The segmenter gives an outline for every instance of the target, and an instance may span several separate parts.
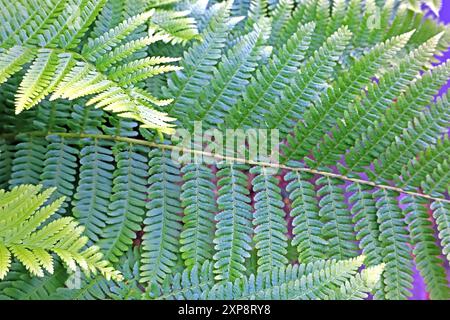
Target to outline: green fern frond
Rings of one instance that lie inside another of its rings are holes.
[[[214,285],[213,266],[209,261],[205,261],[202,265],[195,264],[191,269],[186,269],[181,273],[169,276],[160,287],[156,286],[151,287],[145,294],[145,297],[151,298],[155,298],[159,300],[169,300],[173,299],[180,300],[196,300],[200,299],[205,291],[209,289]]]
[[[239,279],[234,282],[228,282],[217,284],[204,296],[208,299],[242,299],[251,300],[255,299],[270,300],[286,299],[291,300],[311,300],[322,299],[333,294],[338,289],[340,285],[351,279],[357,274],[357,270],[362,264],[364,257],[360,257],[342,261],[329,260],[329,262],[315,263],[304,265],[290,266],[273,271],[272,274],[261,274],[253,275],[248,278]]]
[[[450,207],[448,204],[438,201],[436,201],[431,204],[431,208],[433,211],[433,216],[436,222],[438,231],[439,231],[439,236],[443,250],[442,250],[448,261],[450,261]]]
[[[95,139],[92,145],[88,145],[82,148],[80,152],[80,159],[79,180],[77,190],[74,196],[73,209],[73,215],[86,227],[86,233],[91,241],[96,242],[99,240],[103,229],[106,225],[108,209],[110,202],[109,196],[112,191],[113,172],[114,168],[113,163],[114,160],[112,152],[108,147],[109,143]]]
[[[190,11],[176,11],[156,10],[151,19],[149,31],[149,35],[161,35],[166,37],[166,42],[170,41],[173,45],[179,43],[186,44],[188,41],[201,39],[198,32],[195,19],[191,17],[189,17]]]
[[[208,87],[201,91],[196,105],[195,112],[188,113],[185,122],[185,127],[192,127],[193,121],[203,121],[206,128],[221,124],[217,119],[223,119],[227,113],[236,103],[240,95],[240,89],[248,84],[250,78],[252,73],[256,68],[259,61],[267,48],[264,45],[270,32],[267,19],[263,19],[255,25],[254,30],[248,34],[242,37],[240,41],[228,51],[213,73],[214,76]]]
[[[213,181],[215,177],[210,168],[204,165],[198,164],[188,164],[181,169],[183,176],[184,183],[182,187],[181,199],[184,210],[183,225],[183,231],[181,232],[180,239],[182,257],[186,266],[191,267],[202,264],[207,260],[212,260],[213,253],[214,223],[214,212],[216,212],[216,205],[214,199],[214,193],[215,185]]]
[[[386,266],[382,278],[382,284],[375,296],[378,299],[388,299],[399,300],[411,296],[410,290],[412,287],[412,264],[410,259],[411,251],[408,246],[409,238],[406,228],[406,224],[403,218],[403,214],[398,206],[397,199],[398,194],[392,191],[384,190],[378,190],[373,194],[376,198],[377,215],[380,232],[379,239],[382,245],[382,259]]]
[[[373,188],[368,186],[357,183],[352,183],[346,188],[346,192],[350,192],[352,193],[349,197],[349,201],[351,205],[351,212],[353,215],[354,228],[356,232],[356,240],[358,240],[359,247],[366,257],[366,265],[373,266],[380,264],[382,261],[382,246],[380,242],[380,227],[377,220],[376,202],[373,193]]]
[[[412,245],[414,245],[413,252],[417,267],[424,278],[427,289],[431,299],[446,300],[450,299],[450,290],[447,284],[446,274],[442,260],[439,256],[441,251],[437,244],[435,239],[431,221],[429,221],[430,217],[428,213],[427,202],[419,198],[411,196],[407,196],[401,200],[401,203],[407,205],[406,211],[408,224]]]
[[[317,184],[322,187],[316,192],[321,198],[319,202],[320,209],[319,214],[323,223],[322,232],[322,237],[328,242],[327,246],[326,257],[341,260],[357,256],[356,239],[353,230],[351,213],[344,201],[344,190],[340,187],[342,181],[328,177],[322,177],[317,180]]]
[[[256,113],[269,109],[271,104],[281,95],[288,82],[297,72],[304,59],[306,51],[310,42],[312,33],[315,25],[312,23],[307,25],[299,27],[297,31],[292,36],[279,52],[273,54],[267,65],[263,65],[257,70],[255,75],[246,88],[241,99],[231,108],[225,120],[226,126],[230,127],[237,128],[244,123],[255,123],[247,118],[249,117],[255,118]]]
[[[187,50],[180,64],[183,68],[183,72],[174,73],[168,78],[167,87],[162,91],[174,99],[169,111],[173,110],[174,114],[183,113],[184,106],[194,103],[199,94],[197,88],[201,88],[211,79],[214,68],[220,58],[220,54],[225,45],[227,33],[232,29],[233,25],[229,23],[230,13],[230,2],[221,4],[214,12],[209,22],[208,26],[201,35],[203,41],[196,44]]]
[[[324,44],[310,57],[291,81],[290,85],[286,87],[280,99],[270,107],[270,112],[265,111],[265,122],[269,128],[273,129],[278,128],[285,136],[294,128],[301,116],[311,108],[313,103],[327,87],[327,83],[332,75],[337,62],[350,39],[351,35],[347,28],[343,27],[330,36]]]
[[[222,165],[217,173],[219,190],[217,202],[220,212],[216,215],[217,227],[214,240],[216,253],[214,257],[215,262],[214,267],[215,279],[232,281],[243,276],[245,269],[244,264],[246,259],[250,257],[252,230],[251,226],[252,210],[250,203],[249,190],[246,188],[247,184],[247,177],[243,172],[247,167],[243,165],[231,163]]]
[[[383,271],[385,266],[383,263],[363,270],[352,278],[346,281],[339,289],[334,297],[335,300],[362,300],[367,298],[369,293],[373,292],[378,285]]]
[[[449,103],[446,95],[438,98],[437,102],[432,104],[430,108],[421,113],[411,120],[400,136],[379,156],[379,160],[374,162],[374,167],[376,175],[385,179],[391,179],[400,172],[402,167],[407,164],[409,160],[421,151],[427,146],[435,143],[438,137],[447,132],[447,125],[450,114]],[[431,174],[424,189],[427,194],[432,194],[443,193],[446,187],[445,174],[446,171],[441,168],[442,174]],[[434,183],[433,179],[437,180]]]
[[[87,273],[100,271],[107,278],[121,279],[121,274],[109,266],[107,262],[102,260],[103,255],[99,252],[99,248],[94,246],[85,249],[88,238],[81,235],[84,229],[72,218],[66,217],[44,224],[58,209],[63,201],[63,197],[50,204],[43,206],[55,189],[48,189],[40,193],[42,186],[23,185],[15,188],[10,191],[0,190],[0,252],[0,280],[5,277],[10,268],[12,256],[16,257],[32,275],[44,277],[44,269],[50,273],[54,273],[53,257],[50,252],[59,256],[69,269],[75,270],[77,264]]]
[[[106,225],[101,234],[100,246],[105,250],[105,257],[114,262],[117,262],[119,257],[126,253],[136,237],[136,232],[141,231],[141,226],[145,212],[145,208],[146,194],[141,192],[141,187],[146,187],[148,178],[147,149],[140,146],[124,145],[119,145],[115,146],[119,150],[115,157],[115,163],[118,165],[113,174],[114,178],[109,207],[107,212]]]
[[[304,113],[302,121],[295,128],[294,135],[288,137],[289,149],[285,148],[285,152],[283,156],[283,163],[294,158],[300,158],[308,154],[310,149],[319,141],[324,131],[333,126],[360,93],[365,86],[370,83],[370,78],[393,58],[395,54],[403,48],[410,38],[411,32],[406,34],[391,39],[374,47],[371,51],[355,62],[352,67],[341,76],[326,92],[322,94],[319,100]]]
[[[415,115],[422,111],[431,100],[434,94],[438,93],[439,88],[445,83],[450,75],[450,60],[449,62],[438,66],[431,71],[426,73],[412,85],[399,97],[397,102],[392,107],[387,109],[381,118],[369,127],[363,135],[356,141],[354,146],[350,149],[345,158],[348,165],[347,171],[361,171],[362,166],[370,165],[371,160],[378,158],[381,153],[394,141],[396,136],[400,135],[402,130],[398,128],[407,126],[408,122],[413,119]]]
[[[379,119],[388,105],[392,104],[392,99],[405,91],[409,84],[415,81],[421,69],[428,64],[431,57],[435,51],[435,47],[440,37],[433,37],[433,38],[409,54],[406,58],[401,60],[397,66],[387,72],[379,79],[378,83],[371,83],[367,89],[367,96],[364,96],[345,112],[344,112],[342,120],[337,122],[337,126],[331,129],[332,135],[324,134],[323,141],[310,152],[314,156],[314,160],[308,160],[308,165],[314,167],[325,165],[330,165],[336,163],[349,147],[351,147],[358,137],[358,132],[366,132],[368,126],[374,121]]]
[[[436,167],[441,163],[449,159],[450,145],[450,140],[448,135],[443,136],[445,137],[439,139],[436,143],[428,147],[416,156],[409,160],[407,164],[402,167],[401,175],[397,176],[396,180],[399,184],[408,188],[417,188],[427,181],[427,177],[431,175]],[[432,187],[431,183],[428,187]]]
[[[284,205],[281,195],[281,190],[278,185],[279,181],[275,176],[276,172],[271,172],[269,168],[256,166],[250,169],[250,173],[256,174],[252,181],[253,189],[255,193],[254,200],[254,205],[255,209],[253,223],[255,230],[254,242],[258,257],[258,271],[263,272],[269,272],[274,268],[278,268],[283,266],[289,262],[286,257],[287,251],[287,224],[284,218],[285,214],[283,209]]]
[[[308,263],[325,258],[325,253],[328,249],[327,245],[327,241],[323,239],[322,230],[323,224],[319,216],[319,210],[318,203],[314,186],[309,180],[313,178],[311,174],[298,172],[290,172],[285,175],[285,180],[289,182],[286,189],[289,193],[289,198],[291,201],[291,209],[290,214],[293,218],[292,224],[293,226],[293,236],[292,245],[297,246],[298,260],[302,263]]]
[[[21,70],[24,64],[25,64],[32,60],[34,56],[34,51],[30,48],[18,46],[14,46],[6,51],[0,53],[0,84],[6,81],[14,74]]]
[[[180,200],[180,187],[176,184],[181,181],[179,164],[171,159],[169,151],[155,149],[149,152],[149,190],[146,216],[144,220],[144,235],[142,241],[143,250],[142,254],[141,277],[141,282],[156,281],[162,283],[166,275],[171,273],[172,269],[175,265],[177,260],[178,243],[181,229],[181,220],[180,213],[182,212]]]

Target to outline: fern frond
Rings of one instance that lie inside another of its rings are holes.
[[[109,207],[107,211],[106,225],[101,234],[102,238],[99,243],[105,252],[105,257],[114,262],[117,262],[119,257],[126,253],[136,237],[136,232],[141,230],[141,225],[145,211],[146,194],[140,191],[147,186],[148,175],[147,154],[148,150],[140,146],[126,145],[117,145],[116,148],[119,149],[115,157],[115,163],[118,165],[113,174],[114,178]]]
[[[55,187],[54,197],[57,198],[63,196],[67,199],[71,199],[75,190],[75,178],[78,166],[78,150],[66,140],[57,136],[50,136],[46,139],[51,143],[47,147],[43,169],[40,178],[44,187]],[[58,212],[61,213],[65,213],[68,204],[66,199],[61,206]]]
[[[58,209],[63,201],[63,197],[43,207],[44,203],[50,196],[55,189],[48,189],[40,193],[42,186],[23,185],[15,188],[10,193],[0,189],[0,229],[1,233],[0,240],[1,254],[2,258],[0,264],[0,278],[3,279],[9,270],[12,256],[16,257],[32,275],[44,277],[43,268],[50,273],[54,273],[53,258],[49,252],[57,254],[70,269],[74,270],[76,262],[87,273],[100,271],[107,278],[121,279],[121,274],[109,266],[107,262],[102,260],[102,255],[96,246],[85,248],[88,238],[80,235],[83,230],[73,218],[68,217],[55,220],[49,223],[44,224]]]
[[[297,72],[304,59],[306,51],[310,42],[312,33],[315,25],[311,23],[304,26],[300,26],[298,30],[278,52],[272,56],[267,65],[263,65],[257,70],[255,75],[247,86],[242,97],[230,110],[225,120],[225,124],[229,127],[238,128],[241,124],[246,123],[250,124],[249,117],[255,118],[254,114],[263,111],[270,109],[270,105],[276,101],[277,97],[281,95],[287,84]],[[251,111],[258,111],[253,113]]]
[[[438,137],[447,132],[448,120],[450,116],[449,102],[446,95],[438,98],[436,103],[432,104],[429,109],[426,109],[409,122],[407,127],[403,130],[402,135],[395,140],[379,157],[379,160],[374,162],[374,167],[376,175],[385,179],[391,179],[400,172],[402,167],[413,157],[429,145],[436,143]],[[441,193],[445,191],[445,170],[441,170],[443,174],[431,174],[430,180],[424,189],[427,194]],[[433,182],[431,176],[438,179],[439,183]]]
[[[291,209],[290,214],[293,218],[292,224],[293,226],[293,236],[292,245],[297,246],[298,258],[300,263],[307,263],[323,259],[328,248],[328,244],[323,238],[322,232],[323,224],[319,216],[319,208],[314,185],[309,181],[314,177],[308,173],[296,172],[292,171],[285,175],[285,180],[289,182],[286,189],[289,193],[289,198],[291,201]]]
[[[407,164],[403,166],[401,173],[396,179],[399,184],[407,188],[412,189],[420,187],[423,183],[428,182],[427,177],[431,175],[436,167],[441,163],[449,159],[450,147],[450,140],[448,135],[443,136],[445,137],[439,139],[435,144],[428,147],[416,156],[409,160]],[[427,187],[432,188],[434,184],[430,183]]]
[[[110,195],[112,191],[113,172],[114,168],[113,162],[114,160],[112,152],[109,148],[110,144],[107,142],[94,139],[91,144],[82,148],[80,152],[80,159],[79,180],[73,203],[73,215],[85,226],[87,235],[92,242],[96,242],[100,239],[103,229],[106,225],[108,209],[110,202]]]
[[[341,76],[320,98],[315,105],[311,106],[303,115],[303,120],[296,127],[293,136],[288,136],[289,148],[285,148],[285,152],[283,156],[283,163],[294,158],[300,158],[308,154],[311,148],[319,141],[323,134],[328,128],[332,127],[358,95],[365,86],[370,83],[370,79],[379,69],[387,64],[394,56],[399,51],[403,48],[410,38],[411,32],[401,36],[393,38],[376,46],[368,53],[360,59],[355,62],[352,67]]]
[[[151,35],[161,35],[166,37],[166,42],[170,42],[174,44],[180,43],[185,45],[188,41],[201,39],[198,32],[195,19],[191,17],[189,17],[190,11],[176,11],[156,10],[151,19],[149,33]]]
[[[194,103],[199,94],[197,89],[205,86],[210,80],[215,66],[220,58],[220,54],[225,45],[227,34],[231,29],[233,25],[229,23],[230,13],[230,3],[221,4],[214,13],[209,22],[208,26],[201,34],[203,41],[196,44],[187,50],[180,64],[183,68],[182,72],[172,74],[168,79],[167,86],[163,91],[166,95],[174,99],[169,111],[173,110],[175,114],[179,113],[183,114],[185,105],[190,105]]]
[[[169,276],[160,287],[151,288],[146,294],[149,298],[155,298],[159,300],[168,300],[172,299],[181,300],[199,300],[202,296],[203,292],[211,288],[214,284],[213,265],[209,261],[205,261],[202,265],[193,265],[192,269],[184,269],[182,273],[178,273],[174,275]]]
[[[181,229],[181,220],[180,213],[182,212],[180,200],[180,187],[176,184],[181,181],[179,168],[179,164],[171,159],[169,151],[155,149],[149,152],[149,188],[147,209],[146,216],[144,220],[144,234],[142,242],[143,250],[142,254],[141,277],[141,282],[150,282],[155,281],[162,283],[167,274],[170,274],[177,260],[178,243]]]
[[[428,72],[425,74],[411,86],[410,86],[406,92],[399,97],[397,102],[390,108],[388,108],[382,117],[368,128],[366,132],[356,141],[354,146],[350,149],[345,158],[348,165],[347,171],[360,171],[362,166],[369,165],[372,160],[378,158],[381,153],[395,140],[395,137],[401,134],[401,128],[405,127],[409,121],[413,119],[416,114],[423,110],[432,98],[434,94],[438,93],[439,88],[445,83],[450,75],[450,61],[434,68],[432,72]]]
[[[275,268],[281,267],[288,263],[286,256],[287,252],[287,224],[284,218],[285,214],[283,209],[284,205],[281,195],[281,190],[278,185],[279,181],[275,176],[275,173],[271,172],[269,168],[256,166],[250,169],[250,173],[256,174],[252,181],[253,189],[255,193],[254,200],[254,205],[255,209],[253,223],[255,230],[254,242],[258,257],[258,271],[263,272],[268,272]]]
[[[64,285],[67,278],[67,273],[63,266],[59,263],[55,262],[55,270],[53,274],[42,277],[34,277],[27,273],[23,266],[15,263],[12,268],[5,278],[0,283],[0,300],[6,300],[10,299],[19,300],[38,300],[49,299],[57,290],[59,288]]]
[[[384,264],[380,264],[363,270],[359,273],[345,282],[339,289],[333,299],[340,300],[362,300],[368,297],[368,293],[374,292],[374,290],[378,285],[383,271],[385,266]]]
[[[343,260],[348,258],[355,257],[357,253],[356,239],[353,230],[351,213],[344,201],[344,190],[340,187],[342,181],[328,177],[321,177],[316,182],[321,188],[316,192],[321,198],[319,202],[320,209],[319,214],[323,223],[322,236],[328,243],[328,249],[326,253],[327,258],[339,259]]]
[[[94,63],[112,47],[113,48],[120,44],[122,40],[132,32],[138,27],[147,21],[153,15],[154,11],[152,10],[147,12],[137,15],[126,20],[122,22],[116,27],[110,30],[98,37],[94,39],[89,38],[88,43],[84,45],[81,54],[88,60]]]
[[[352,183],[346,188],[346,192],[352,192],[353,194],[349,196],[349,201],[351,205],[351,211],[353,215],[354,228],[356,232],[356,238],[359,242],[359,246],[366,258],[366,265],[373,266],[380,264],[382,261],[382,246],[380,242],[380,227],[377,220],[376,202],[373,195],[373,188],[368,186],[357,183]]]
[[[269,276],[267,273],[252,275],[248,278],[237,279],[235,282],[228,282],[216,284],[204,297],[208,299],[217,299],[226,300],[230,299],[263,300],[310,300],[323,299],[333,294],[338,286],[350,279],[356,274],[363,261],[364,257],[362,256],[357,258],[341,261],[331,260],[327,262],[297,265],[276,269]]]
[[[267,19],[263,19],[255,25],[254,30],[248,34],[242,37],[242,39],[228,51],[213,73],[214,76],[209,85],[202,90],[196,103],[195,112],[188,112],[186,120],[184,122],[186,127],[192,127],[193,121],[205,121],[205,128],[220,124],[227,113],[235,104],[241,94],[240,89],[248,84],[250,78],[252,73],[256,68],[259,61],[267,48],[264,45],[270,32]]]
[[[249,190],[246,188],[247,184],[247,177],[242,171],[248,168],[244,165],[231,163],[222,165],[217,173],[219,190],[217,202],[220,212],[216,215],[217,227],[214,240],[216,253],[214,257],[215,262],[214,267],[215,279],[232,281],[243,276],[245,271],[244,265],[246,258],[250,257],[252,230],[251,226],[252,210],[250,203]]]
[[[436,201],[431,204],[431,208],[433,211],[433,216],[436,222],[439,234],[439,238],[441,242],[442,250],[448,261],[450,261],[450,206],[444,202]]]
[[[47,145],[46,141],[42,141],[42,139],[28,136],[19,137],[19,142],[15,147],[14,158],[12,162],[10,182],[9,182],[10,186],[17,186],[21,184],[39,184],[40,180],[40,176],[43,172],[45,157],[45,153]]]
[[[382,278],[382,284],[375,296],[378,299],[389,299],[398,300],[405,299],[411,295],[410,290],[412,287],[412,264],[410,259],[411,251],[408,246],[409,238],[406,228],[406,224],[403,218],[403,215],[398,205],[396,198],[398,194],[392,191],[384,190],[378,190],[373,194],[376,198],[377,215],[380,232],[379,239],[382,245],[382,251],[383,261],[386,265]]]
[[[183,225],[183,230],[180,236],[181,251],[184,262],[187,267],[203,264],[207,260],[212,260],[213,253],[214,221],[214,212],[216,212],[216,205],[214,199],[214,193],[215,185],[213,181],[215,177],[210,168],[204,165],[198,164],[188,164],[181,169],[183,176],[184,183],[182,187],[181,199],[184,210]]]
[[[427,202],[423,199],[411,196],[407,196],[401,200],[401,203],[407,205],[406,209],[407,219],[412,245],[414,246],[413,251],[417,267],[424,279],[431,299],[446,300],[450,299],[450,290],[447,284],[446,273],[443,264],[443,262],[439,256],[441,251],[437,244],[434,236],[434,232],[431,221],[429,221],[430,217],[428,213]]]
[[[271,12],[271,25],[272,23],[271,30],[272,28],[271,36],[268,42],[273,45],[277,43],[277,39],[279,39],[281,31],[291,16],[292,10],[294,6],[294,0],[279,0],[274,8]]]
[[[285,91],[278,102],[270,107],[270,112],[265,112],[265,122],[270,129],[278,128],[285,136],[292,131],[298,121],[312,106],[313,101],[319,98],[320,94],[327,87],[327,83],[332,75],[337,62],[350,39],[351,35],[347,28],[343,27],[330,36],[321,48],[316,51],[300,69],[299,71],[291,81],[290,85],[285,87]]]
[[[12,75],[16,73],[22,69],[23,65],[29,62],[33,59],[35,52],[30,48],[19,46],[14,46],[4,52],[0,52],[0,84],[8,80]]]
[[[430,59],[434,52],[439,37],[434,37],[411,53],[396,66],[392,70],[388,71],[379,79],[378,83],[372,82],[367,89],[368,95],[364,96],[346,111],[343,115],[343,119],[337,122],[337,126],[331,129],[331,135],[324,133],[323,141],[310,152],[314,156],[314,160],[308,160],[308,165],[312,167],[324,165],[330,165],[336,163],[349,147],[351,147],[358,137],[358,132],[363,133],[370,124],[381,117],[386,107],[392,103],[393,98],[399,95],[415,80],[421,69],[428,64]]]

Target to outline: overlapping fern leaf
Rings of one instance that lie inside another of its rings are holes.
[[[441,91],[450,76],[450,62],[441,59],[450,42],[449,28],[418,6],[405,6],[401,1],[347,0],[266,1],[100,0],[0,1],[0,186],[8,196],[25,188],[35,188],[36,216],[55,211],[47,226],[66,221],[72,242],[96,248],[71,256],[55,249],[54,274],[44,274],[50,267],[49,255],[35,248],[18,249],[21,232],[1,230],[11,223],[0,215],[0,245],[0,299],[366,299],[369,294],[376,299],[405,299],[411,297],[417,269],[431,299],[448,299],[450,291],[446,271],[450,257],[449,153],[449,94]],[[73,286],[73,271],[64,267],[84,266],[83,253],[92,254],[92,264],[111,274],[82,274]],[[19,218],[20,211],[13,212],[24,233],[39,234],[43,229],[27,231],[25,221],[32,222],[32,216]],[[280,150],[279,158],[252,153],[252,150]],[[41,185],[55,191],[38,195],[38,188],[23,185]],[[220,153],[226,142],[232,142],[233,153]],[[86,236],[78,240],[81,229],[72,217],[84,226]],[[25,208],[28,202],[17,200],[16,206]],[[176,133],[171,139],[158,133]],[[244,132],[243,141],[232,136]],[[37,278],[24,271],[25,264]],[[100,262],[100,251],[108,262]],[[19,262],[9,262],[13,254]]]
[[[75,271],[77,264],[87,273],[100,271],[106,278],[120,280],[122,276],[110,266],[104,259],[97,246],[85,247],[88,241],[87,237],[82,235],[84,228],[77,223],[73,218],[67,217],[54,220],[49,223],[48,219],[57,211],[63,201],[62,197],[52,203],[44,205],[46,201],[54,191],[54,189],[48,189],[41,192],[42,186],[24,185],[14,188],[10,191],[0,190],[0,228],[1,232],[0,243],[0,279],[4,279],[10,270],[13,257],[22,263],[31,274],[40,277],[44,277],[44,270],[52,274],[54,270],[54,253],[58,256],[70,270]]]
[[[0,55],[0,79],[2,83],[23,67],[27,70],[19,87],[15,98],[16,114],[29,109],[51,94],[51,100],[62,98],[73,100],[80,97],[91,96],[86,104],[95,106],[141,122],[144,127],[156,129],[162,132],[171,132],[173,119],[162,112],[156,111],[155,106],[168,103],[159,100],[149,93],[136,86],[137,82],[164,73],[180,69],[171,63],[177,61],[177,58],[156,56],[151,57],[137,56],[137,52],[158,41],[167,41],[182,37],[187,40],[195,37],[195,22],[190,18],[180,21],[186,14],[169,11],[166,15],[160,11],[151,10],[138,12],[131,16],[122,15],[121,20],[112,22],[108,25],[98,25],[92,34],[88,36],[88,30],[105,4],[105,0],[77,1],[69,2],[56,0],[45,2],[33,1],[28,6],[18,2],[14,4],[2,3],[3,14],[0,44],[2,51]],[[155,28],[140,38],[130,39],[130,34],[150,21]],[[114,11],[116,6],[124,5],[126,1],[117,0],[110,10]],[[171,19],[169,24],[167,15],[177,17],[177,20]],[[62,27],[55,29],[55,22]],[[145,3],[141,2],[144,11]]]

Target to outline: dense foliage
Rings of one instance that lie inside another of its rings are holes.
[[[438,22],[439,1],[355,0],[183,0],[0,0],[0,190],[0,248],[0,299],[366,299],[372,293],[375,299],[407,299],[411,294],[414,267],[420,272],[431,299],[450,299],[450,290],[445,268],[450,260],[449,139],[449,99],[440,91],[450,77],[450,63],[436,59],[450,46],[450,29]],[[217,159],[212,163],[175,161],[172,152],[176,144],[175,128],[194,134],[198,122],[204,129],[278,129],[281,149],[280,162]]]

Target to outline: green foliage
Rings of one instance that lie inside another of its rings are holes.
[[[108,265],[106,261],[102,260],[102,255],[97,246],[85,247],[88,241],[87,237],[82,235],[84,228],[77,223],[73,218],[69,217],[62,218],[51,221],[46,221],[57,211],[64,199],[60,198],[54,202],[43,206],[55,189],[48,189],[40,193],[42,186],[23,185],[14,188],[10,191],[0,190],[0,279],[4,279],[10,269],[13,257],[20,261],[31,274],[40,277],[44,277],[44,270],[52,274],[54,273],[54,265],[52,253],[56,254],[70,270],[75,271],[77,264],[87,274],[99,271],[108,279],[112,278],[118,280],[122,278],[121,274]]]
[[[283,1],[97,0],[0,1],[0,187],[4,195],[17,194],[16,205],[25,209],[11,212],[18,229],[1,231],[14,220],[0,219],[0,299],[366,299],[370,293],[375,299],[405,299],[411,297],[413,267],[419,271],[431,299],[449,299],[448,284],[444,269],[450,256],[448,93],[439,94],[450,76],[450,63],[437,60],[450,44],[450,29],[418,6],[407,7],[399,1],[327,0]],[[44,226],[67,222],[66,232],[53,245],[74,245],[72,255],[52,247],[16,249],[47,227],[29,225],[42,211]],[[208,153],[220,150],[228,142],[227,129],[237,133],[248,128],[246,141],[233,141],[238,150],[215,157]],[[252,154],[252,149],[281,150],[279,160]],[[104,272],[81,274],[73,271],[75,262],[84,267]],[[281,138],[267,145],[260,132]],[[26,197],[20,188],[32,188],[36,194]],[[435,12],[440,3],[427,1]],[[214,143],[205,140],[214,134]]]
[[[27,5],[20,2],[10,5],[3,3],[1,7],[10,12],[3,17],[0,44],[0,83],[4,82],[23,67],[27,70],[17,91],[15,103],[17,113],[30,109],[50,94],[52,100],[62,98],[73,100],[80,97],[91,96],[87,104],[106,109],[127,118],[132,118],[143,123],[143,127],[155,129],[169,133],[173,131],[170,116],[153,109],[158,103],[157,98],[145,99],[133,89],[137,82],[169,71],[180,70],[176,65],[167,64],[179,60],[175,58],[158,56],[143,58],[132,57],[136,52],[155,42],[174,40],[182,36],[185,40],[193,39],[196,35],[194,22],[189,18],[183,18],[187,13],[171,12],[165,13],[153,10],[140,12],[128,17],[121,15],[121,20],[112,22],[108,25],[97,23],[97,27],[90,36],[87,31],[105,4],[105,0],[97,1],[93,0],[87,1],[78,0],[72,2],[52,0],[43,2],[33,2]],[[148,35],[137,39],[129,39],[130,34],[141,26],[146,25],[150,18],[153,27]],[[108,15],[100,17],[104,19],[109,19]]]

